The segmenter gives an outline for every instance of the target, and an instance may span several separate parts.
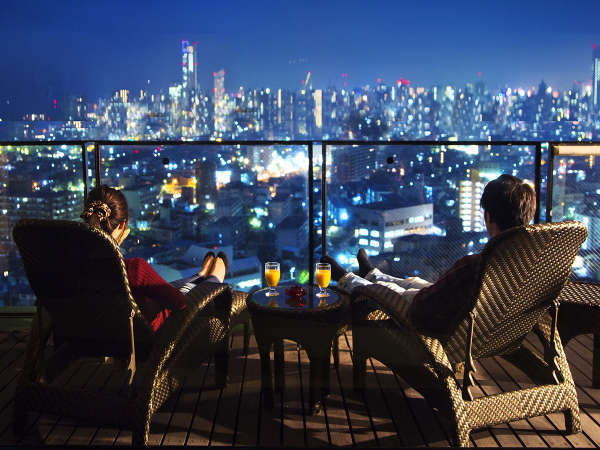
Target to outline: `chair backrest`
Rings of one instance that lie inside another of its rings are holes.
[[[25,219],[17,222],[13,230],[13,237],[23,261],[26,274],[40,306],[44,307],[51,316],[55,333],[62,338],[77,340],[88,340],[109,345],[129,343],[130,339],[129,316],[134,311],[135,343],[152,341],[152,331],[132,297],[121,252],[113,239],[102,231],[83,223],[70,221]],[[126,352],[130,349],[128,344],[122,349]]]
[[[576,255],[587,236],[587,228],[581,222],[570,221],[564,222],[515,227],[500,234],[490,241],[482,253],[482,263],[478,289],[474,307],[475,321],[473,336],[472,357],[477,358],[500,354],[518,346],[559,294],[568,278]],[[445,345],[449,357],[453,364],[465,360],[465,344],[468,332],[469,316],[460,323]]]

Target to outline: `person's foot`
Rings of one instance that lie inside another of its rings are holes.
[[[360,248],[357,254],[357,259],[359,266],[358,275],[363,278],[374,268],[371,263],[366,252],[363,248]]]
[[[339,265],[335,259],[327,255],[320,258],[320,263],[329,263],[331,267],[332,277],[336,282],[344,276],[348,272],[344,268]]]
[[[210,252],[207,252],[203,259],[202,268],[198,274],[201,277],[206,278],[208,273],[209,273],[215,260],[215,256],[213,252],[209,251]]]
[[[227,256],[224,252],[219,252],[216,258],[215,257],[214,265],[212,269],[208,274],[209,277],[212,276],[216,277],[222,284],[226,276],[229,264]]]

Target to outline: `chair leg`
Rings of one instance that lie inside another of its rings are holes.
[[[353,333],[353,376],[354,390],[356,391],[365,390],[366,370],[366,361],[367,357],[362,352],[354,333]]]
[[[25,434],[26,430],[27,409],[24,407],[22,399],[19,399],[19,395],[17,394],[14,401],[13,420],[13,433],[17,436],[21,436]]]
[[[592,376],[592,386],[595,388],[600,387],[600,332],[594,333],[593,337],[593,353]]]
[[[577,433],[581,431],[581,423],[579,413],[579,411],[574,409],[569,409],[564,411],[565,425],[567,435],[568,434],[573,434]]]
[[[225,339],[220,349],[216,352],[214,357],[215,361],[215,383],[218,388],[224,388],[227,383],[228,368],[229,356],[229,350],[228,339]]]
[[[249,326],[249,321],[245,321],[243,325],[243,336],[244,341],[243,342],[244,354],[248,354],[249,342],[250,337]]]
[[[335,368],[339,368],[339,336],[334,337],[333,346],[333,356],[334,364]]]
[[[456,435],[452,438],[453,442],[452,441],[452,446],[457,447],[470,447],[470,432],[471,430],[463,425],[464,426],[457,426]]]

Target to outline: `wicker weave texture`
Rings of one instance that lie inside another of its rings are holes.
[[[205,356],[217,352],[226,353],[232,302],[231,286],[205,282],[187,293],[187,309],[172,313],[156,334],[152,332],[132,297],[122,256],[114,240],[103,232],[81,223],[64,221],[24,220],[17,223],[13,233],[31,285],[38,299],[38,312],[34,320],[26,352],[26,360],[15,398],[15,430],[19,431],[27,412],[33,410],[48,411],[67,416],[90,418],[133,428],[133,445],[146,445],[153,414],[168,398],[178,386],[177,369],[185,361],[201,361]],[[48,337],[52,331],[62,344],[57,354],[67,351],[75,354],[65,358],[67,362],[90,353],[124,356],[129,354],[131,347],[130,320],[132,315],[136,359],[142,364],[135,373],[129,395],[118,397],[65,388],[49,384],[41,360]],[[225,380],[225,375],[217,373],[218,378]]]
[[[567,432],[580,431],[579,412],[575,388],[558,333],[552,338],[551,321],[545,311],[558,296],[568,277],[574,258],[587,235],[586,227],[576,221],[514,228],[491,240],[484,251],[480,287],[474,306],[475,315],[472,356],[477,358],[516,351],[531,352],[519,346],[524,337],[535,326],[546,348],[555,348],[559,382],[526,389],[468,400],[463,400],[463,393],[453,373],[465,359],[468,324],[466,319],[449,338],[441,340],[416,333],[409,323],[398,322],[382,311],[380,305],[399,300],[397,294],[381,286],[370,286],[359,289],[359,296],[372,300],[356,299],[354,303],[355,380],[364,383],[364,358],[371,355],[384,363],[404,377],[408,382],[448,412],[455,426],[454,445],[469,446],[469,434],[472,429],[558,411],[565,413]],[[533,374],[534,367],[523,366],[524,372]],[[551,369],[546,367],[546,378],[551,378]]]

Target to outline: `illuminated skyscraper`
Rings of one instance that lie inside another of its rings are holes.
[[[186,110],[190,110],[193,103],[198,92],[197,77],[197,54],[196,50],[197,42],[193,47],[188,41],[182,40],[182,105]]]
[[[323,121],[322,120],[322,90],[317,90],[313,92],[314,104],[314,116],[316,128],[319,130],[322,128]]]
[[[464,180],[460,181],[459,190],[459,213],[462,223],[463,231],[485,231],[485,226],[483,214],[479,204],[480,200],[485,184],[480,180],[478,170],[472,170],[470,180]]]
[[[215,132],[220,133],[226,131],[227,101],[225,91],[225,72],[223,68],[217,72],[213,72],[214,80],[213,97],[214,95],[214,128]]]
[[[600,100],[600,47],[593,45],[593,73],[592,82],[593,108],[594,112],[598,112]]]

